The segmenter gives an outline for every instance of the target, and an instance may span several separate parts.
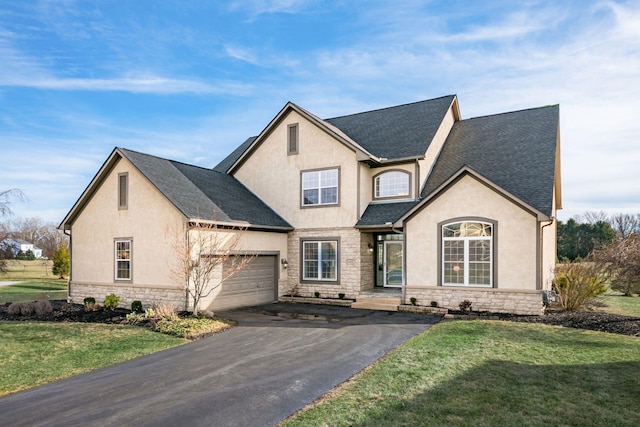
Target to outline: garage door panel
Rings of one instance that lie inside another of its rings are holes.
[[[272,302],[277,299],[276,256],[268,255],[270,256],[257,256],[246,265],[239,271],[222,283],[222,289],[213,302],[212,305],[213,310],[220,310],[262,304]],[[223,268],[231,268],[232,262],[228,261]]]

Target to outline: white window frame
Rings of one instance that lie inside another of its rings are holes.
[[[378,174],[374,177],[373,187],[374,199],[410,198],[411,192],[411,174],[403,170],[395,169],[382,172]],[[398,180],[396,177],[401,177],[405,180],[406,186],[406,193],[403,188],[395,193],[381,194],[381,190],[393,188],[388,184],[384,185],[383,178]]]
[[[338,282],[339,274],[339,239],[325,239],[323,240],[301,240],[301,281],[306,282]],[[334,245],[335,259],[322,259],[322,245],[328,243]],[[324,278],[322,273],[323,271],[323,264],[328,262],[332,263],[332,268],[334,272],[334,277],[330,278]],[[306,258],[306,246],[316,246],[317,253],[318,257],[314,260]],[[309,276],[307,269],[307,263],[307,262],[316,261],[316,276]]]
[[[132,281],[133,274],[132,273],[132,239],[120,238],[114,240],[114,277],[116,281]],[[120,271],[119,267],[123,263],[128,263],[128,277],[120,277]],[[123,244],[123,243],[128,245],[128,248],[119,250],[119,244]],[[128,249],[128,258],[119,258],[119,256],[123,255]]]
[[[465,220],[461,221],[454,221],[441,225],[442,245],[441,251],[442,261],[441,265],[442,273],[441,281],[443,286],[466,287],[485,287],[489,288],[494,287],[494,249],[495,225],[488,222],[476,220]],[[460,224],[472,224],[470,223],[479,224],[490,229],[490,235],[468,235],[462,226],[461,236],[445,237],[444,229],[453,225]],[[484,241],[489,243],[489,261],[470,261],[470,250],[471,242],[476,242],[479,241]],[[470,267],[471,263],[484,264],[488,267],[489,273],[489,283],[470,283]],[[463,260],[458,262],[447,260],[446,249],[446,242],[463,242]],[[457,264],[461,264],[463,271],[463,283],[457,283],[447,282],[447,264]]]
[[[340,195],[340,168],[328,168],[324,169],[301,171],[301,191],[300,195],[301,199],[301,207],[335,206],[339,205]],[[307,199],[305,197],[305,191],[310,191],[313,190],[317,190],[318,198],[318,203],[307,203]],[[330,188],[335,188],[335,201],[327,201],[323,200],[323,190],[332,189]],[[328,173],[335,173],[335,184],[328,185],[323,183],[323,175]],[[313,185],[309,184],[305,177],[311,177],[312,175],[316,176],[315,180],[318,185]]]

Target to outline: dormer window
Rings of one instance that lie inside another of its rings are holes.
[[[374,198],[405,198],[410,196],[410,173],[405,171],[396,170],[382,172],[374,177]]]

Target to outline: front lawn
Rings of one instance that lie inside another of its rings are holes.
[[[150,331],[146,329],[132,326],[79,323],[11,322],[0,322],[0,369],[2,376],[0,383],[0,396],[13,392],[131,359],[184,343],[186,340]]]
[[[610,313],[631,316],[640,317],[640,297],[636,296],[625,296],[619,292],[611,290],[597,297],[596,302],[602,305],[598,310]]]
[[[19,283],[8,286],[0,286],[0,304],[4,304],[8,302],[26,302],[33,301],[43,297],[50,300],[60,299],[65,300],[67,297],[67,279],[41,278],[38,279],[31,279],[11,280]],[[8,280],[5,276],[0,276],[0,280]]]
[[[438,324],[408,342],[325,397],[319,404],[304,410],[281,424],[285,426],[469,426],[537,426],[560,425],[574,426],[595,425],[637,426],[637,398],[640,394],[640,338],[550,326],[494,321],[450,321]]]

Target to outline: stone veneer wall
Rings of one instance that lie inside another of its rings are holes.
[[[542,291],[507,290],[503,289],[490,289],[443,287],[431,287],[427,288],[407,287],[406,292],[406,302],[412,297],[417,298],[417,305],[430,306],[431,301],[436,301],[439,307],[447,308],[453,310],[459,310],[459,304],[465,300],[472,301],[472,311],[487,311],[497,313],[509,313],[525,315],[541,315],[543,308]]]
[[[178,310],[185,310],[185,290],[171,287],[159,287],[155,286],[111,284],[97,284],[75,283],[72,282],[70,286],[70,297],[72,302],[82,304],[85,297],[93,297],[101,306],[106,295],[113,293],[120,297],[119,303],[119,307],[130,308],[132,302],[138,300],[142,302],[144,308],[148,308],[156,304],[166,304],[171,305]]]
[[[298,229],[289,233],[288,244],[288,259],[287,280],[283,285],[281,280],[279,291],[280,296],[289,295],[295,292],[298,296],[313,297],[317,291],[324,298],[339,298],[339,293],[344,293],[346,298],[355,299],[361,290],[373,288],[373,255],[368,252],[368,244],[373,242],[371,234],[364,234],[353,228],[326,229]],[[333,282],[311,283],[300,283],[300,238],[318,239],[335,238],[339,238],[339,280],[337,284]]]

